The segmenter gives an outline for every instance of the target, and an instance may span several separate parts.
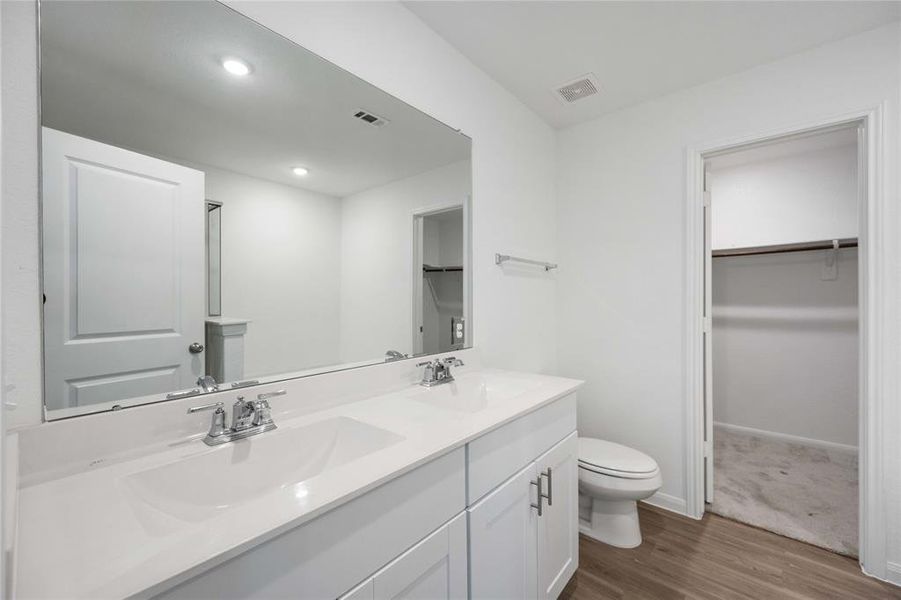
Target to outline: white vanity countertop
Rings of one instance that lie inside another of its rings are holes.
[[[417,386],[291,418],[277,419],[278,429],[242,441],[211,448],[204,444],[199,436],[188,442],[59,478],[38,481],[19,490],[16,585],[19,598],[112,598],[153,595],[309,520],[510,421],[575,391],[583,383],[572,379],[495,370],[461,372],[456,382],[428,389]],[[279,436],[290,435],[292,430],[333,419],[352,419],[396,434],[397,442],[299,482],[288,480],[239,503],[198,512],[197,505],[178,514],[153,506],[132,485],[135,474],[217,452],[231,452],[230,460],[238,460]],[[461,405],[448,407],[448,400]]]

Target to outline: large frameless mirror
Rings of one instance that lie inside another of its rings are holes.
[[[217,2],[44,2],[40,6],[45,404],[50,420],[470,346],[470,139]]]

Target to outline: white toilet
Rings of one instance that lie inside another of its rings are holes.
[[[619,444],[597,439],[579,437],[579,492],[580,532],[599,541],[622,548],[634,548],[642,543],[637,510],[637,501],[651,496],[662,486],[662,480],[659,468],[655,460],[642,452]]]

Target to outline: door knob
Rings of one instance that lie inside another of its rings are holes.
[[[193,354],[198,354],[204,351],[204,346],[197,342],[193,342],[195,343],[190,344],[188,348],[189,352]]]

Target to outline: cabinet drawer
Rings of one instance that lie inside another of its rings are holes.
[[[468,446],[468,505],[472,505],[486,494],[576,429],[576,394],[571,394],[501,427],[471,442]]]
[[[465,509],[465,452],[460,448],[428,463],[268,542],[262,544],[162,594],[159,598],[174,599],[218,598],[303,599],[336,598],[365,579]],[[356,591],[365,599],[367,590]]]

